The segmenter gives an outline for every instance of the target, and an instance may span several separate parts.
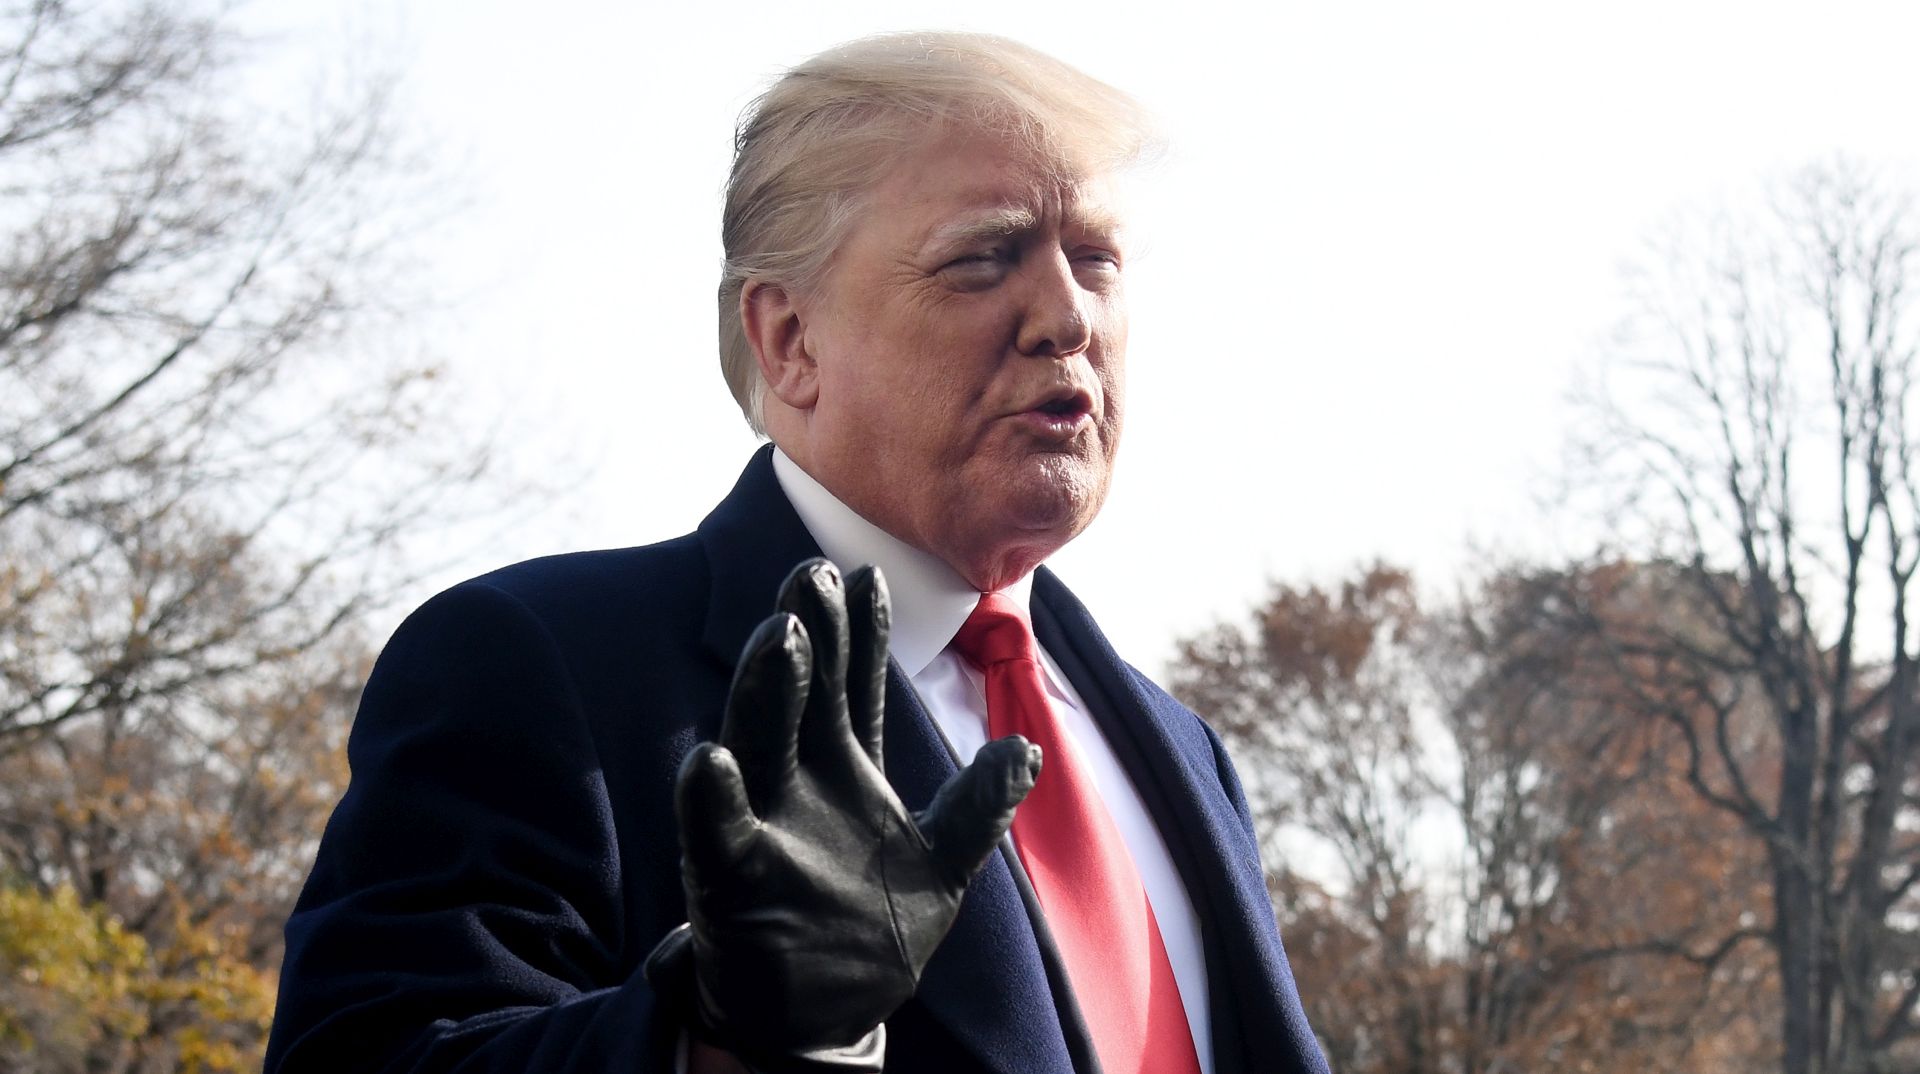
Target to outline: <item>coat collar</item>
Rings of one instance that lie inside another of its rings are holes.
[[[780,489],[771,464],[771,443],[757,451],[726,498],[700,523],[697,532],[707,551],[711,589],[701,641],[726,667],[733,667],[754,627],[774,612],[780,585],[795,565],[822,552]]]

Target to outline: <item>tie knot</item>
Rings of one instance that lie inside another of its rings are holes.
[[[1035,645],[1032,632],[1025,616],[1014,601],[1000,593],[985,593],[953,640],[953,645],[964,659],[983,670],[991,665],[1018,659],[1035,660]]]

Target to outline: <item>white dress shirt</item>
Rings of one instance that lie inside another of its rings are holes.
[[[989,736],[983,675],[948,647],[982,595],[943,561],[892,536],[854,512],[776,448],[772,460],[777,480],[816,543],[843,572],[871,563],[883,573],[891,601],[890,655],[910,681],[959,760],[970,759]],[[1207,984],[1198,918],[1161,834],[1086,705],[1050,655],[1040,649],[1043,678],[1077,765],[1091,776],[1139,871],[1174,973],[1203,1074],[1213,1071]],[[1032,581],[1031,573],[1001,591],[1027,612]]]

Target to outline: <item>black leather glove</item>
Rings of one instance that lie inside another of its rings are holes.
[[[925,964],[950,928],[967,884],[1002,837],[1040,769],[1040,749],[1016,736],[989,742],[917,817],[909,815],[883,775],[882,731],[889,615],[884,581],[873,567],[853,572],[844,586],[832,563],[815,559],[799,566],[784,583],[777,613],[755,629],[736,671],[719,744],[701,743],[683,763],[675,790],[689,926],[670,937],[649,961],[647,976],[670,993],[690,954],[694,1013],[703,1036],[763,1071],[879,1070],[885,1019],[912,994]]]

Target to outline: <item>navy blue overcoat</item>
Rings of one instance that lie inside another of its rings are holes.
[[[683,754],[717,732],[734,661],[791,567],[819,550],[779,488],[765,448],[695,534],[647,547],[531,560],[466,582],[431,599],[398,630],[372,671],[350,739],[351,783],[324,833],[311,876],[291,920],[267,1074],[495,1072],[499,1074],[668,1074],[680,1028],[657,1003],[637,967],[661,937],[685,918],[670,790]],[[1304,1017],[1274,922],[1241,789],[1219,741],[1201,720],[1116,656],[1081,604],[1044,568],[1033,585],[1035,631],[1090,704],[1158,823],[1202,921],[1217,1069],[1223,1074],[1324,1074],[1326,1067]],[[888,1071],[915,1074],[1088,1074],[1087,1048],[1046,936],[1007,854],[990,857],[914,998],[889,1021]],[[922,808],[956,765],[897,665],[888,679],[885,770],[910,810]]]

